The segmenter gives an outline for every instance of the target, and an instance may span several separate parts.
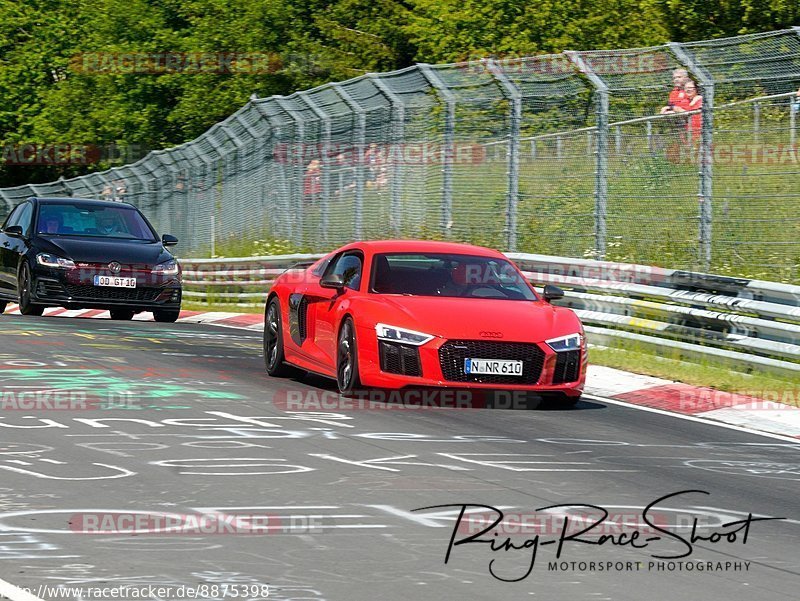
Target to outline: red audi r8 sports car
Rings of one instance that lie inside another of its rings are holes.
[[[546,286],[541,297],[512,262],[499,252],[475,246],[444,242],[399,240],[359,242],[343,246],[302,271],[289,270],[277,278],[270,290],[265,309],[264,350],[267,372],[272,376],[289,376],[308,371],[336,379],[341,394],[351,395],[363,389],[452,388],[532,391],[573,405],[582,394],[586,370],[586,346],[582,324],[572,310],[549,303],[564,294],[557,286]]]

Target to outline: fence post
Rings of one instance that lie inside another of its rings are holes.
[[[508,78],[500,65],[495,60],[489,59],[486,62],[489,71],[498,81],[504,93],[510,102],[510,127],[507,162],[508,166],[508,185],[505,228],[506,244],[509,252],[517,251],[519,186],[520,142],[520,129],[522,117],[522,96],[518,87]]]
[[[356,173],[354,238],[360,241],[363,237],[363,208],[365,175],[366,116],[366,112],[347,92],[340,84],[337,83],[332,85],[332,89],[347,103],[351,110],[355,112],[357,116],[356,147],[356,158],[357,162]]]
[[[444,83],[432,67],[427,64],[421,63],[417,65],[420,72],[434,89],[445,104],[444,153],[442,199],[441,226],[442,235],[449,237],[452,231],[453,222],[452,211],[452,192],[454,147],[455,129],[455,110],[456,100],[455,96]]]
[[[761,104],[756,100],[753,104],[753,122],[754,140],[757,145],[760,141],[760,134],[761,108]]]
[[[7,207],[7,214],[11,212],[15,205],[14,204],[6,195],[4,190],[0,187],[0,198],[2,198],[5,203]]]
[[[295,184],[295,220],[297,227],[298,234],[297,239],[301,244],[304,242],[304,188],[305,168],[303,158],[305,153],[303,146],[305,138],[305,122],[288,103],[284,97],[274,96],[275,100],[277,104],[290,118],[295,124],[295,139],[300,146],[299,158],[290,158],[291,154],[287,152],[287,160],[296,160],[294,184]]]
[[[391,104],[392,116],[392,131],[391,140],[393,144],[400,143],[404,140],[405,132],[405,106],[401,98],[382,80],[378,74],[370,73],[369,77],[372,82]],[[397,160],[396,156],[405,156],[401,153],[392,152],[388,155],[395,157],[391,164],[392,171],[391,186],[391,227],[394,234],[398,237],[401,231],[402,219],[401,206],[402,202],[403,170],[402,160]]]
[[[280,162],[280,166],[276,167],[280,181],[281,193],[278,197],[285,199],[281,203],[281,207],[286,206],[285,214],[287,221],[286,227],[281,229],[289,239],[294,238],[293,231],[297,217],[292,218],[292,214],[298,210],[293,197],[291,184],[288,180],[286,172],[286,166],[291,159],[288,147],[282,162],[280,159],[280,152],[276,158],[275,151],[275,146],[273,142],[272,151],[272,165]],[[273,139],[280,144],[283,125],[286,121],[280,120],[276,123],[277,115],[271,115],[265,106],[271,99],[261,100],[256,98],[251,101],[258,114],[264,118],[271,129],[268,132],[269,136],[268,140]],[[302,227],[298,237],[302,242]],[[282,111],[286,112],[283,108],[277,105]],[[293,121],[292,115],[287,113]]]
[[[596,127],[597,131],[597,148],[594,195],[595,199],[594,217],[595,221],[595,258],[599,260],[605,259],[607,235],[608,166],[609,138],[609,89],[605,82],[585,63],[580,55],[573,51],[566,51],[565,54],[576,67],[590,82],[594,86],[597,99]]]
[[[796,97],[792,96],[789,103],[790,111],[790,144],[796,158],[797,158],[796,137],[796,124],[797,112],[800,111],[800,96]],[[796,35],[800,36],[800,26],[793,26],[792,28]]]
[[[321,157],[320,166],[322,191],[321,204],[321,209],[320,238],[324,245],[328,242],[330,210],[330,156],[329,158],[331,139],[331,120],[328,114],[321,109],[306,92],[297,92],[296,96],[304,101],[322,123],[323,127],[321,146]]]
[[[712,256],[712,236],[713,214],[712,210],[713,188],[713,121],[714,99],[714,81],[712,75],[694,61],[694,57],[679,43],[671,42],[667,45],[676,57],[701,84],[703,101],[701,109],[702,124],[701,129],[701,139],[699,151],[699,183],[698,200],[700,205],[699,250],[699,260],[704,271],[710,271]]]

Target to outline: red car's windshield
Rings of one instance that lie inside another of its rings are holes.
[[[535,293],[509,261],[492,257],[454,254],[428,253],[387,253],[374,256],[370,291],[375,293],[446,297],[521,300],[537,300]]]

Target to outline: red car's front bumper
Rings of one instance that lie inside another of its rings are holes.
[[[544,343],[536,344],[543,357],[541,370],[533,383],[515,383],[512,377],[507,378],[501,383],[488,383],[472,381],[456,381],[445,378],[440,359],[440,349],[448,340],[441,338],[436,338],[417,348],[419,353],[420,376],[392,373],[382,370],[379,351],[379,344],[374,328],[357,328],[357,335],[359,371],[363,385],[376,388],[395,389],[411,387],[443,387],[476,390],[512,390],[559,393],[572,397],[580,396],[585,384],[587,360],[585,342],[580,351],[580,364],[574,380],[568,381],[555,380],[556,371],[557,353]]]

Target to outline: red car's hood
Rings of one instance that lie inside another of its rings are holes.
[[[529,341],[540,342],[546,339],[577,332],[582,328],[577,317],[570,309],[555,307],[543,301],[445,298],[384,295],[381,299],[382,310],[377,321],[451,339],[495,339],[507,341]]]

